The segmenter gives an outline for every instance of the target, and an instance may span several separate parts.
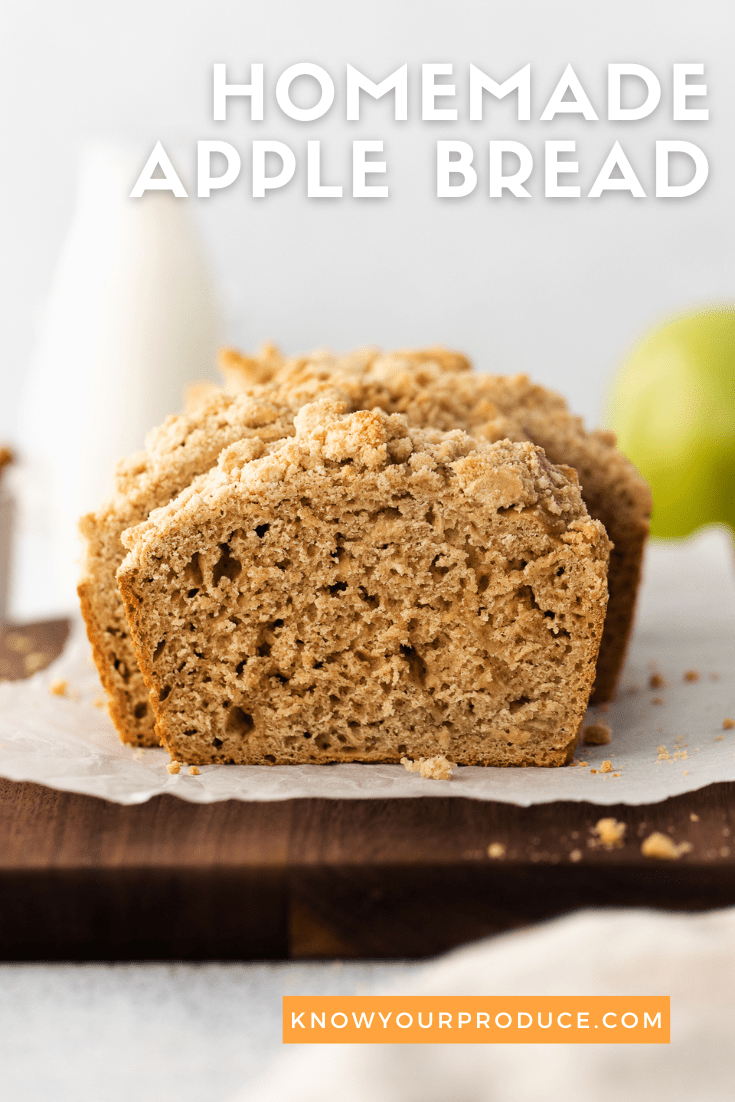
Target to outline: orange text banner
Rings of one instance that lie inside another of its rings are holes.
[[[518,1044],[668,1044],[670,1039],[670,1000],[668,996],[632,997],[484,996],[284,996],[283,1001],[283,1042],[305,1044],[397,1044],[401,1043]]]

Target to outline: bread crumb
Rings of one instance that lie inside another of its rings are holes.
[[[49,693],[52,695],[62,696],[63,697],[67,695],[68,685],[68,681],[64,679],[58,678],[52,680],[49,685]]]
[[[612,773],[612,764],[610,760],[604,760],[600,768],[600,773]]]
[[[414,761],[406,757],[401,759],[401,763],[408,772],[418,772],[420,776],[426,779],[446,780],[451,779],[452,771],[456,766],[443,755],[438,755],[433,757],[424,758]]]
[[[581,849],[575,849],[570,852],[569,856],[570,862],[576,863],[581,860],[583,855]]]
[[[581,761],[577,763],[576,764],[580,767],[586,767],[590,764],[586,761]]]
[[[666,760],[670,760],[670,755],[665,745],[661,745],[657,747],[658,751],[658,761]]]
[[[691,843],[683,842],[678,845],[668,836],[660,832],[654,832],[645,839],[641,846],[641,851],[644,856],[660,859],[671,860],[677,859],[683,854],[690,852],[692,848]]]
[[[181,767],[181,763],[176,760],[171,760],[166,766],[167,771],[171,774],[179,774]]]
[[[698,814],[692,812],[691,814],[690,812],[690,821],[695,822],[699,822],[700,818]]]
[[[720,735],[715,737],[714,741],[722,741],[724,740],[724,736],[722,735]]]
[[[23,655],[28,654],[33,648],[33,641],[31,637],[18,633],[11,632],[6,635],[5,640],[6,647],[16,653]]]
[[[700,675],[698,671],[691,669],[693,670],[687,670],[683,675],[683,679],[685,682],[692,683],[700,681]]]
[[[496,842],[489,845],[487,851],[488,856],[492,859],[501,859],[505,857],[506,852],[506,848],[505,844]]]
[[[663,698],[659,697],[655,697],[650,701],[654,705],[663,705],[665,702]]]
[[[24,667],[27,675],[31,675],[46,667],[51,660],[50,656],[42,652],[35,652],[33,651],[24,655]]]
[[[584,743],[588,745],[606,745],[611,742],[612,730],[608,724],[598,722],[584,727],[583,738]]]
[[[106,704],[105,698],[98,697],[93,700],[93,707],[100,709],[105,709]]]
[[[601,819],[591,828],[593,832],[597,834],[597,840],[594,844],[600,845],[607,850],[623,846],[623,839],[627,828],[626,824],[611,817]]]
[[[652,689],[659,689],[666,686],[666,682],[663,676],[658,673],[653,673],[649,679],[649,687]]]
[[[200,775],[200,771],[195,765],[191,765],[188,771],[189,775],[193,776]]]
[[[728,730],[735,729],[735,719],[728,717],[723,720],[722,725],[723,730]]]

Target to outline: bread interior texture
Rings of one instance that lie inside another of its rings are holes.
[[[568,760],[588,702],[605,614],[609,542],[602,526],[587,515],[573,470],[550,465],[542,450],[527,442],[484,443],[457,431],[446,433],[411,428],[403,417],[375,411],[344,414],[342,405],[326,400],[306,406],[296,417],[296,438],[268,445],[252,439],[226,449],[216,468],[124,537],[130,551],[118,574],[135,648],[155,712],[156,733],[173,757],[194,764],[225,762],[269,764],[342,761],[385,762],[440,753],[461,764],[558,765]]]

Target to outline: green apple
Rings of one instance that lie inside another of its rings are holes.
[[[652,534],[659,537],[683,537],[705,524],[726,523],[735,531],[735,307],[711,308],[680,317],[655,330],[636,346],[614,382],[608,419],[618,438],[619,446],[649,482],[653,495]]]

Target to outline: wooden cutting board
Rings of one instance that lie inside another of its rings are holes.
[[[227,802],[197,806],[164,794],[134,808],[30,784],[0,781],[0,959],[195,959],[388,958],[429,956],[474,939],[582,907],[645,906],[677,910],[701,910],[735,903],[735,784],[715,785],[653,805],[600,807],[587,803],[561,802],[528,808],[456,798],[393,800],[293,800],[276,803]],[[59,653],[67,633],[66,622],[56,621],[0,631],[0,678],[22,677]],[[692,851],[671,862],[642,857],[641,840],[655,830],[691,843]],[[604,816],[627,823],[624,845],[610,850],[591,845],[594,824]],[[504,846],[503,857],[489,857],[488,846]]]

